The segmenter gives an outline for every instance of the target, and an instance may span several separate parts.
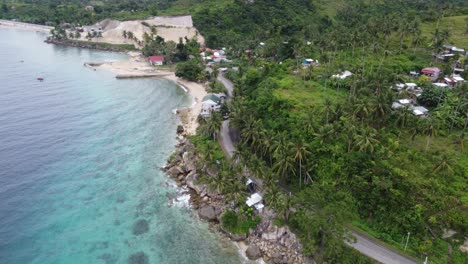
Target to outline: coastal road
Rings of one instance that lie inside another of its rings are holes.
[[[418,263],[391,250],[355,232],[350,231],[350,234],[356,237],[356,243],[345,242],[346,244],[355,249],[361,253],[381,263],[388,264],[416,264]]]
[[[346,244],[355,249],[361,253],[381,263],[388,264],[416,264],[419,263],[399,254],[355,232],[351,231],[350,234],[356,238],[356,243],[352,243],[346,242]],[[231,158],[236,149],[232,139],[232,133],[229,127],[229,120],[223,121],[220,136],[220,143],[223,149],[227,155]],[[227,79],[220,73],[217,78],[226,88],[228,92],[228,96],[232,98],[233,90],[233,83]]]
[[[231,97],[233,96],[233,88],[234,86],[232,82],[226,78],[224,77],[222,73],[219,73],[218,78],[217,76],[218,81],[220,81],[225,87],[228,93],[228,96]]]
[[[222,126],[220,136],[220,142],[223,149],[227,155],[228,155],[231,159],[236,149],[235,148],[232,135],[232,132],[229,127],[229,120],[224,120],[222,124]],[[223,84],[226,89],[228,93],[228,97],[232,99],[233,93],[233,88],[234,86],[232,82],[224,77],[221,72],[220,74],[219,72],[217,79],[219,81]]]
[[[224,151],[229,157],[231,159],[236,149],[233,142],[230,129],[229,126],[229,120],[225,120],[222,122],[222,126],[220,136],[220,143]]]

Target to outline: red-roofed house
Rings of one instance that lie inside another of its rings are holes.
[[[163,56],[149,56],[149,58],[148,58],[151,65],[156,66],[164,65],[163,64],[165,60],[165,57]]]
[[[437,81],[439,77],[442,72],[439,68],[435,67],[429,67],[421,70],[421,73],[430,77],[431,81]]]

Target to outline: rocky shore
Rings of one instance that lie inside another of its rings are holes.
[[[222,195],[209,189],[205,184],[199,182],[200,175],[204,174],[215,178],[214,172],[206,171],[203,164],[199,164],[195,146],[186,138],[180,136],[178,145],[175,152],[171,157],[167,164],[163,169],[170,177],[176,180],[177,184],[181,187],[187,187],[191,192],[190,202],[193,209],[197,210],[198,216],[202,219],[208,221],[213,228],[229,237],[232,241],[247,244],[245,255],[251,260],[262,260],[266,263],[311,263],[313,262],[301,253],[302,246],[294,234],[290,231],[288,227],[279,227],[274,225],[272,221],[275,216],[274,212],[265,208],[261,215],[262,221],[255,229],[251,229],[248,234],[233,234],[223,229],[219,223],[221,216],[225,210],[229,208],[229,205]],[[180,133],[184,130],[179,127],[178,132]]]

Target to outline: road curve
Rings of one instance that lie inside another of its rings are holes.
[[[356,238],[356,242],[354,243],[345,242],[346,244],[360,252],[360,253],[369,257],[375,260],[380,263],[389,264],[416,264],[418,263],[387,248],[355,232],[349,232]],[[231,158],[236,149],[232,139],[229,126],[229,120],[223,121],[220,136],[220,143],[222,148],[227,155]],[[219,74],[217,79],[224,85],[228,92],[228,96],[232,98],[233,92],[233,83],[229,80],[225,78],[222,74]]]

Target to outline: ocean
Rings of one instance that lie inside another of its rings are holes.
[[[41,33],[0,28],[0,263],[13,264],[124,263],[128,264],[161,263],[241,263],[236,247],[224,238],[209,231],[207,224],[198,220],[184,204],[174,204],[170,201],[180,192],[173,183],[160,169],[175,148],[177,119],[172,110],[191,105],[191,98],[173,82],[165,80],[117,80],[112,73],[101,70],[94,71],[83,66],[84,62],[126,59],[124,54],[56,46],[43,43],[46,35]],[[37,81],[40,76],[45,81]]]

